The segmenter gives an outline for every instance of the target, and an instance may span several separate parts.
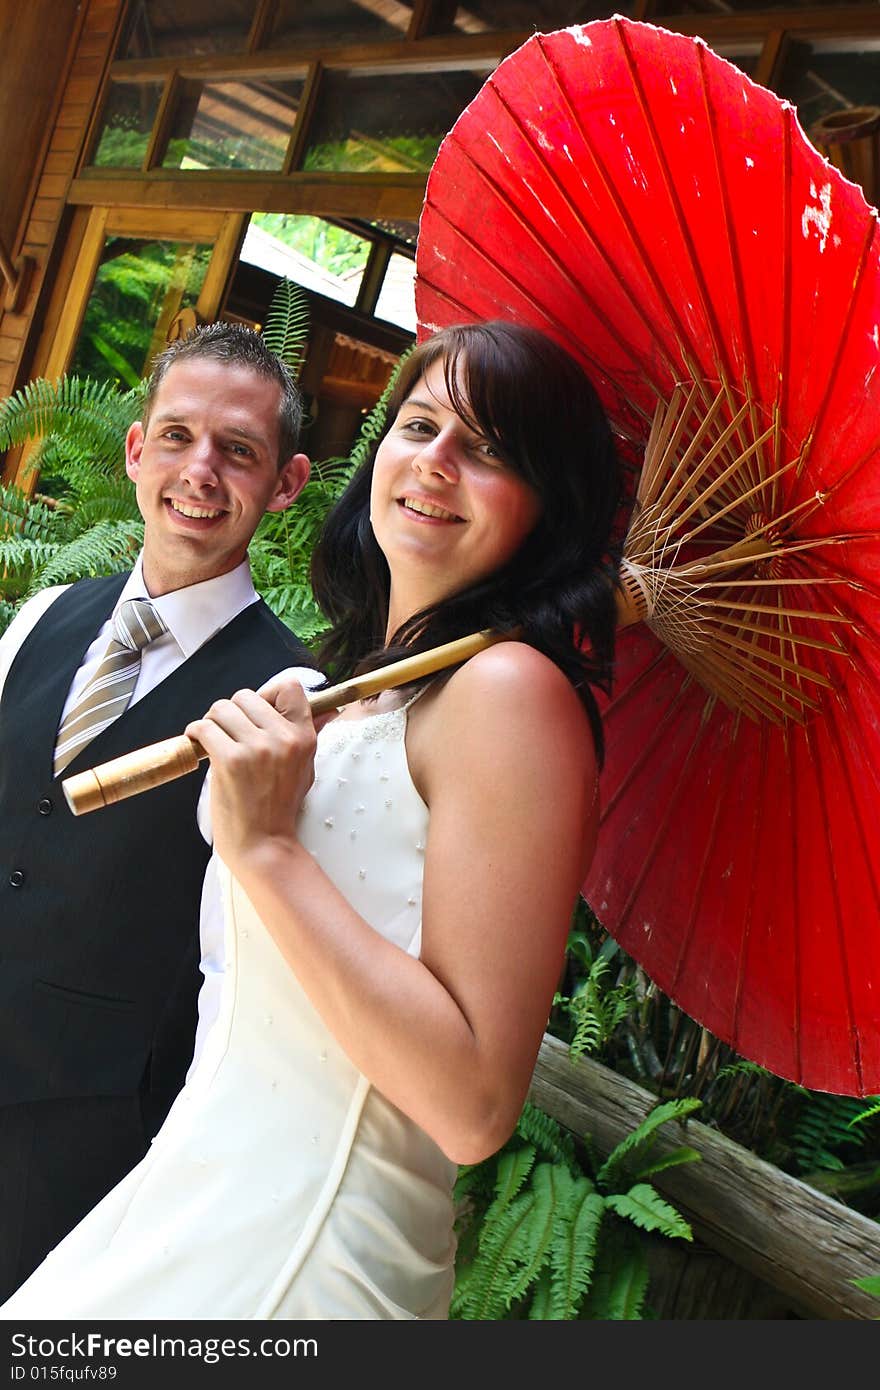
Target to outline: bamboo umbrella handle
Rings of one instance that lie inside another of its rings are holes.
[[[77,816],[130,797],[193,771],[207,755],[197,743],[184,734],[145,747],[63,780],[62,788],[70,810]],[[307,696],[313,714],[321,714],[415,680],[467,659],[496,642],[510,638],[513,634],[485,630],[453,641],[317,692],[309,692]]]

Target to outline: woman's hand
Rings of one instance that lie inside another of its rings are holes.
[[[295,823],[303,800],[312,783],[317,730],[328,716],[313,720],[305,692],[297,679],[282,674],[262,687],[260,693],[245,689],[213,704],[203,719],[192,722],[185,731],[209,754],[211,766],[211,820],[215,850],[231,869],[241,855],[258,848],[267,839],[295,841]]]

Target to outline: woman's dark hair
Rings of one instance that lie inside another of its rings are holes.
[[[534,487],[542,503],[541,517],[514,557],[502,568],[468,588],[414,615],[384,644],[390,581],[388,566],[370,525],[370,489],[377,444],[329,515],[311,562],[315,597],[333,627],[319,654],[319,663],[338,680],[481,629],[518,630],[521,638],[553,659],[577,689],[589,715],[600,758],[603,747],[600,716],[590,685],[609,689],[614,648],[616,559],[611,552],[611,533],[621,500],[621,473],[608,420],[594,388],[576,361],[550,338],[536,330],[500,321],[446,328],[415,348],[404,362],[389,401],[383,439],[418,380],[437,360],[444,363],[446,384],[456,412],[494,446],[505,461]]]

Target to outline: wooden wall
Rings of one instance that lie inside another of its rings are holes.
[[[0,280],[0,397],[7,395],[28,376],[38,322],[50,293],[57,233],[65,212],[66,195],[78,161],[84,137],[116,35],[125,0],[0,0],[0,128],[5,132],[0,151],[0,238],[10,256],[27,255],[33,264],[28,291],[17,313],[11,313],[4,281]]]

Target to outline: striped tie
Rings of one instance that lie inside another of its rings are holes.
[[[59,727],[54,759],[54,776],[58,775],[86,745],[114,721],[126,709],[136,684],[140,668],[141,650],[168,629],[149,601],[142,599],[127,600],[120,607],[113,621],[113,636],[99,667]]]

